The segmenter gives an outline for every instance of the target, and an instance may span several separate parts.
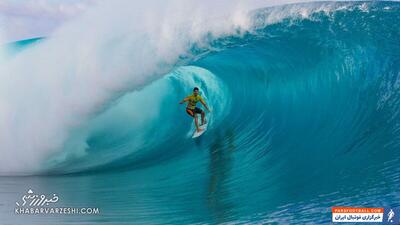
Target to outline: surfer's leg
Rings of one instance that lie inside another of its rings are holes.
[[[198,122],[198,118],[196,115],[194,116],[195,124],[197,132],[199,132],[203,129],[199,128]]]
[[[205,124],[205,113],[202,109],[201,113],[201,117],[202,125]]]
[[[205,114],[203,110],[197,107],[194,109],[194,113],[197,114],[201,114],[201,125],[205,124]]]

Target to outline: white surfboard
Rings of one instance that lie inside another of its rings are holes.
[[[198,133],[196,129],[195,132],[193,134],[192,138],[196,138],[202,135],[207,129],[207,127],[208,123],[204,123],[206,124],[200,126],[200,127],[198,128],[203,129],[199,132]]]

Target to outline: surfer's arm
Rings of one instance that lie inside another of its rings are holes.
[[[200,101],[204,107],[205,107],[208,112],[210,112],[209,108],[208,107],[203,99],[200,100]]]
[[[184,98],[181,102],[180,100],[179,104],[183,104],[183,103],[188,101],[190,99],[188,97]]]

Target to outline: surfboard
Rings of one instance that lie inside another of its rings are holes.
[[[195,133],[194,131],[192,138],[196,138],[202,135],[207,129],[207,127],[208,123],[204,123],[206,124],[199,126],[200,129],[203,129],[199,132],[198,133],[195,129]]]

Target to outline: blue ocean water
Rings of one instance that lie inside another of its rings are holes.
[[[209,224],[230,223],[329,224],[331,220],[330,206],[396,207],[400,205],[400,170],[398,166],[400,159],[400,2],[355,2],[349,3],[313,3],[261,9],[254,12],[255,27],[254,32],[212,40],[211,50],[193,46],[194,57],[186,60],[162,77],[134,92],[122,93],[119,98],[110,102],[84,125],[71,132],[61,151],[51,156],[43,165],[43,173],[33,176],[0,178],[0,195],[3,203],[0,208],[4,224],[19,224],[28,220],[35,224]],[[45,193],[57,192],[65,206],[84,207],[99,207],[100,215],[50,215],[23,216],[14,214],[14,204],[26,190],[27,186]],[[178,102],[192,91],[193,86],[199,86],[202,95],[211,108],[208,131],[198,139],[190,139],[193,123]],[[293,7],[321,7],[328,5],[336,9],[331,11],[316,11],[306,17],[290,17],[268,25],[258,24],[266,15]],[[85,154],[79,157],[68,157],[67,153],[79,147],[82,136],[85,137]]]

